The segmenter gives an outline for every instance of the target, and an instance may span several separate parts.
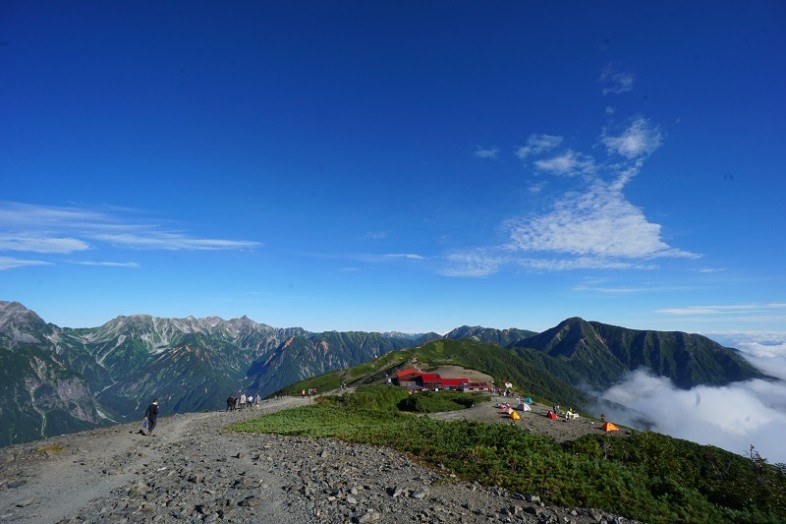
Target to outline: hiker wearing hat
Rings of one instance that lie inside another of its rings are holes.
[[[159,412],[158,405],[158,399],[154,399],[152,403],[147,407],[145,414],[145,419],[147,422],[147,426],[148,436],[152,435],[152,433],[156,425],[157,417]]]

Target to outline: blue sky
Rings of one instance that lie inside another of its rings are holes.
[[[573,315],[632,328],[707,332],[786,332],[786,211],[786,146],[786,8],[782,2],[498,2],[493,5],[475,2],[1,2],[0,8],[0,299],[19,301],[60,326],[93,327],[120,315],[248,317],[277,327],[300,326],[310,330],[445,331],[464,324],[544,330]]]

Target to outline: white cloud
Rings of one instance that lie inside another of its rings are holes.
[[[605,412],[624,424],[639,428],[643,417],[655,431],[701,443],[715,445],[736,453],[744,454],[752,444],[768,461],[786,463],[786,448],[782,443],[786,430],[786,332],[706,333],[725,346],[737,348],[745,358],[764,373],[781,380],[754,380],[733,383],[722,387],[699,386],[689,390],[677,389],[668,379],[653,376],[643,371],[632,372],[624,381],[605,392],[603,397],[628,407],[637,412],[623,411]]]
[[[755,366],[767,375],[774,376],[786,381],[786,332],[751,331],[753,332],[708,332],[703,334],[724,345],[738,349]],[[781,400],[786,403],[786,396]]]
[[[537,160],[534,164],[538,170],[552,173],[558,175],[571,176],[594,173],[596,169],[594,159],[586,155],[569,150],[559,155],[548,159]]]
[[[635,427],[642,427],[642,415],[654,431],[704,444],[712,444],[742,455],[753,445],[769,462],[786,462],[786,449],[782,444],[783,436],[786,432],[786,407],[782,402],[786,397],[786,382],[757,380],[735,383],[722,387],[699,386],[689,390],[676,389],[667,378],[654,377],[643,371],[636,371],[628,376],[626,380],[605,392],[602,397],[635,410],[639,414],[626,411],[606,411],[607,418]],[[781,403],[773,404],[779,398]]]
[[[76,262],[77,265],[91,266],[102,267],[114,267],[133,268],[137,268],[141,267],[140,264],[133,262],[122,262],[100,261],[84,261],[82,262]]]
[[[637,263],[622,261],[601,257],[580,257],[558,258],[547,258],[519,258],[516,262],[521,266],[538,270],[555,271],[565,271],[581,269],[611,269],[615,270],[628,269],[655,269],[655,265]]]
[[[234,250],[251,249],[262,244],[251,241],[239,241],[219,239],[198,238],[189,236],[178,232],[171,232],[152,230],[147,231],[120,233],[98,233],[88,234],[91,238],[109,243],[114,245],[139,249],[184,250]]]
[[[757,313],[775,310],[781,310],[786,309],[786,304],[780,303],[767,303],[757,304],[752,304],[716,305],[692,306],[669,308],[660,309],[655,312],[672,315],[712,315],[734,313]]]
[[[415,260],[424,260],[423,256],[417,254],[405,253],[393,253],[395,254],[390,254],[382,255],[386,258],[390,258],[394,259],[398,258],[400,259]]]
[[[168,231],[155,224],[149,224],[127,221],[126,216],[130,211],[116,208],[100,211],[71,207],[42,206],[11,202],[0,202],[0,251],[12,251],[57,254],[66,254],[89,249],[100,249],[96,242],[104,242],[112,245],[140,249],[181,250],[243,250],[257,247],[262,244],[255,241],[203,238],[176,231]]]
[[[34,235],[4,235],[0,234],[0,251],[12,251],[42,253],[68,254],[77,251],[90,250],[90,246],[85,242],[78,239],[67,237],[50,237]]]
[[[309,253],[309,256],[321,259],[332,260],[344,260],[370,264],[389,263],[400,260],[409,261],[420,261],[427,260],[427,257],[416,253],[384,253],[380,254],[376,253]]]
[[[603,86],[602,91],[603,95],[612,94],[621,94],[632,90],[634,85],[635,79],[634,75],[629,72],[621,71],[612,66],[608,66],[601,72],[600,80]]]
[[[481,250],[474,250],[476,251],[461,253],[453,253],[446,258],[451,265],[440,272],[445,276],[458,277],[483,277],[495,273],[506,262],[503,258],[485,253]]]
[[[621,192],[597,180],[587,192],[566,195],[561,201],[557,202],[551,212],[541,216],[512,222],[510,228],[510,241],[507,248],[515,251],[560,253],[571,255],[616,258],[695,257],[695,255],[669,247],[660,237],[660,225],[648,222],[642,211],[627,201]]]
[[[17,229],[42,228],[60,228],[64,227],[77,228],[86,227],[109,222],[109,216],[103,213],[79,208],[70,208],[50,206],[42,206],[13,202],[0,202],[0,228]]]
[[[545,134],[531,134],[528,138],[526,144],[517,148],[514,153],[519,159],[523,160],[529,156],[546,152],[558,147],[563,141],[563,137]]]
[[[364,235],[365,240],[366,239],[373,240],[379,240],[383,239],[387,237],[388,233],[384,231],[376,231],[372,232],[369,232]]]
[[[607,135],[605,129],[601,140],[608,150],[609,154],[616,153],[628,159],[632,159],[642,156],[647,156],[659,148],[664,137],[658,128],[651,125],[647,119],[639,117],[632,122],[631,125],[618,136],[613,136]]]
[[[490,148],[484,148],[478,147],[473,154],[475,157],[485,159],[497,159],[498,155],[498,148],[494,147]]]
[[[23,267],[37,266],[48,265],[52,265],[48,262],[35,260],[26,260],[8,257],[0,257],[0,271],[5,270],[13,269]]]

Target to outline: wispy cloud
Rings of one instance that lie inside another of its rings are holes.
[[[391,254],[382,255],[386,258],[390,258],[395,259],[397,258],[411,260],[423,260],[426,258],[421,255],[409,253],[395,253]]]
[[[517,147],[513,154],[521,160],[523,160],[532,155],[535,155],[547,152],[559,146],[563,141],[563,137],[545,134],[531,134],[528,138],[525,145]]]
[[[642,156],[648,156],[660,147],[662,142],[663,136],[660,130],[656,127],[651,125],[647,119],[638,116],[619,136],[608,135],[605,129],[601,140],[610,154],[615,153],[620,155],[628,159],[633,159]]]
[[[595,172],[596,168],[594,159],[587,155],[569,150],[561,154],[547,159],[541,159],[534,162],[535,167],[539,170],[557,175],[568,176],[591,174]]]
[[[631,91],[634,87],[635,79],[634,75],[629,72],[620,70],[614,66],[609,65],[603,70],[600,77],[600,81],[602,85],[602,91],[603,95],[614,94],[619,94]]]
[[[89,244],[82,240],[66,237],[48,237],[37,235],[28,234],[24,235],[4,235],[0,234],[0,251],[11,251],[41,253],[46,253],[67,254],[90,249]]]
[[[534,168],[533,175],[541,180],[527,180],[526,187],[530,194],[540,198],[546,184],[542,175],[555,175],[554,185],[571,187],[537,212],[503,221],[502,228],[509,239],[498,245],[471,248],[462,253],[454,252],[444,258],[447,266],[441,273],[448,276],[485,276],[499,271],[506,266],[516,266],[541,271],[563,271],[583,269],[628,270],[650,270],[658,268],[654,261],[665,259],[697,259],[702,255],[669,245],[664,238],[661,225],[648,220],[643,209],[631,203],[626,197],[624,191],[629,182],[640,173],[647,158],[663,144],[664,133],[646,118],[637,116],[621,129],[603,128],[595,146],[604,146],[609,156],[604,160],[573,149],[559,149],[565,140],[559,135],[531,134],[525,144],[514,149],[514,155]],[[633,89],[634,75],[609,65],[601,75],[605,93],[621,93]],[[636,293],[640,288],[597,289],[606,293]],[[609,118],[616,116],[616,110],[610,106],[605,109]]]
[[[98,210],[69,207],[43,206],[12,202],[0,202],[0,252],[7,251],[54,254],[65,254],[111,246],[145,250],[248,250],[263,245],[256,241],[207,238],[192,235],[185,232],[164,228],[159,225],[132,219],[138,214],[118,207]]]
[[[504,257],[486,253],[481,249],[470,252],[458,253],[454,253],[448,256],[447,259],[449,265],[441,271],[441,275],[453,277],[483,277],[497,272],[501,266],[509,261]]]
[[[122,262],[100,261],[81,261],[79,262],[75,262],[75,264],[79,265],[101,267],[109,267],[132,268],[137,268],[141,267],[139,263],[133,262]]]
[[[528,252],[545,252],[606,258],[650,259],[660,257],[696,257],[696,255],[670,247],[661,238],[660,232],[661,226],[648,221],[641,210],[630,203],[615,186],[598,180],[585,192],[565,195],[562,200],[555,204],[553,210],[545,215],[510,221],[510,241],[507,246],[511,251]]]
[[[192,237],[180,232],[161,231],[150,229],[150,230],[122,233],[87,233],[90,238],[108,243],[117,246],[138,249],[181,250],[238,250],[251,249],[262,244],[252,241],[241,241]]]
[[[655,312],[671,315],[711,315],[735,313],[746,313],[744,314],[768,312],[775,310],[779,311],[786,309],[786,304],[782,303],[754,303],[751,304],[717,305],[695,306],[677,307],[660,309]]]
[[[484,159],[497,159],[498,157],[499,149],[495,147],[487,148],[479,147],[474,151],[473,156]]]
[[[364,235],[364,238],[370,240],[380,240],[386,238],[389,234],[385,231],[372,231],[374,232],[369,232]]]
[[[658,267],[653,264],[617,260],[605,257],[583,256],[578,257],[566,257],[562,258],[550,257],[520,257],[515,259],[516,264],[526,268],[544,271],[566,271],[582,269],[595,269],[618,270],[629,269],[650,270]]]
[[[330,260],[337,260],[357,262],[370,264],[389,263],[399,260],[417,262],[427,260],[427,257],[416,253],[309,253],[306,255],[316,258]]]
[[[533,164],[538,172],[566,177],[578,177],[580,187],[561,195],[545,213],[511,219],[502,224],[510,239],[501,245],[473,249],[463,253],[453,253],[446,258],[448,268],[442,271],[442,275],[469,277],[490,275],[508,264],[543,271],[564,271],[580,269],[643,270],[655,269],[654,259],[668,258],[700,258],[699,254],[672,247],[662,237],[661,225],[649,221],[641,208],[634,205],[625,198],[624,190],[629,181],[639,173],[647,156],[661,145],[662,134],[644,118],[638,117],[618,137],[604,133],[601,140],[609,151],[621,155],[624,159],[599,163],[592,157],[570,149],[550,158],[536,160]],[[552,140],[546,135],[531,135],[532,148],[523,157],[557,146],[562,139]],[[544,185],[529,183],[531,194],[539,193]],[[606,291],[621,293],[634,291],[634,289]]]
[[[51,263],[45,261],[33,260],[28,260],[20,259],[9,257],[0,257],[0,271],[24,267],[37,266],[51,265]]]

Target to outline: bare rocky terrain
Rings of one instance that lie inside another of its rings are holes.
[[[449,471],[423,467],[415,458],[384,448],[344,443],[336,440],[225,432],[223,428],[229,423],[310,402],[300,398],[283,398],[264,402],[260,407],[244,411],[197,413],[160,418],[155,437],[140,435],[138,422],[0,449],[0,521],[12,523],[234,522],[241,523],[353,523],[376,522],[463,523],[513,522],[536,523],[624,523],[633,522],[595,509],[550,507],[542,504],[537,494],[518,494],[457,480]],[[559,439],[574,438],[583,432],[599,431],[597,423],[580,419],[568,423],[544,418],[545,406],[537,406],[515,423],[525,430],[544,432]],[[443,419],[465,418],[493,422],[512,423],[497,412],[492,401],[464,411],[434,415]]]

